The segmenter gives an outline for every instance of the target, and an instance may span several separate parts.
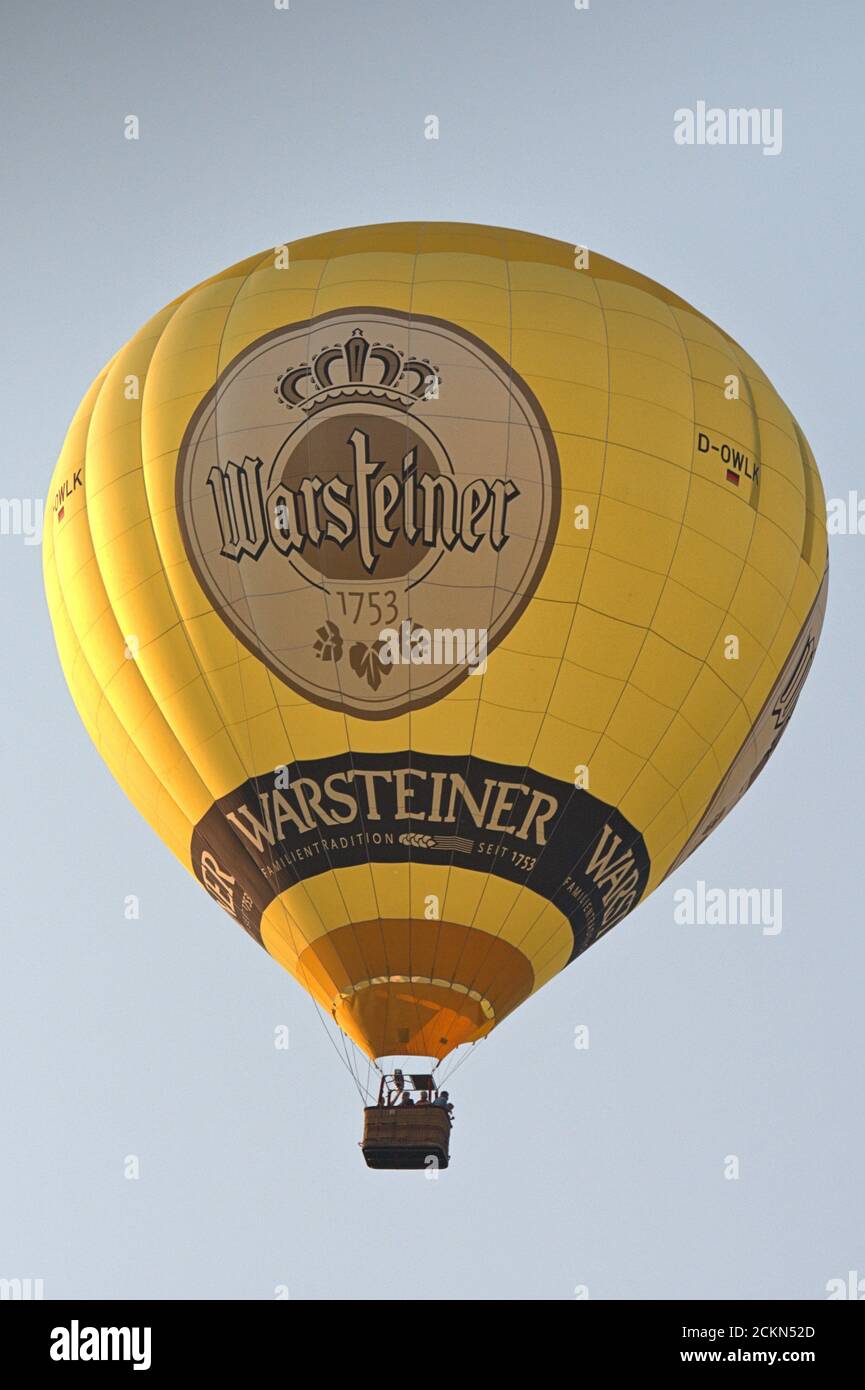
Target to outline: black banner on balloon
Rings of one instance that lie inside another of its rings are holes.
[[[456,866],[524,885],[554,904],[572,924],[575,956],[633,909],[645,890],[650,862],[643,838],[619,812],[583,789],[528,769],[471,757],[449,757],[411,751],[392,753],[349,753],[288,765],[265,777],[250,779],[212,806],[194,829],[191,846],[193,870],[209,893],[259,941],[262,912],[279,893],[318,874],[373,862]]]

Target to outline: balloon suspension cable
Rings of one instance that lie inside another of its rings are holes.
[[[328,1025],[325,1012],[317,1002],[311,999],[326,1035],[337,1056],[352,1080],[363,1105],[375,1104],[378,1092],[373,1090],[370,1083],[373,1070],[382,1078],[384,1073],[377,1060],[364,1055],[366,1063],[366,1078],[361,1080],[359,1069],[360,1063],[357,1051],[343,1031],[335,1024],[339,1039],[338,1046]]]
[[[364,1086],[354,1068],[346,1045],[348,1041],[344,1033],[337,1027],[342,1047],[342,1053],[327,1024],[324,1011],[318,1003],[308,994],[327,1038],[338,1058],[349,1074],[357,1090],[361,1100],[365,1104],[371,1100],[371,1094],[368,1085]]]
[[[468,1059],[473,1053],[481,1039],[477,1039],[470,1044],[469,1049],[449,1067],[441,1077],[437,1079],[437,1086],[440,1091],[445,1082],[449,1081],[452,1077]],[[441,1063],[437,1061],[431,1073],[435,1076]]]

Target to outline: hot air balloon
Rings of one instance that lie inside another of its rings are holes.
[[[827,596],[825,504],[816,465],[800,428],[761,370],[727,334],[673,293],[615,262],[539,236],[487,226],[408,223],[341,230],[277,247],[213,276],[157,313],[100,372],[73,419],[51,485],[44,540],[45,583],[60,659],[79,713],[117,781],[204,890],[294,977],[369,1060],[428,1058],[425,1071],[386,1070],[379,1104],[368,1107],[365,1155],[372,1166],[447,1162],[447,1107],[392,1105],[415,1087],[435,1101],[436,1065],[456,1048],[478,1041],[632,911],[716,827],[759,773],[787,725],[813,659]]]

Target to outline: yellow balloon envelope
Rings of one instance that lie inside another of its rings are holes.
[[[147,820],[215,900],[307,989],[368,1056],[438,1056],[484,1035],[627,914],[698,845],[751,784],[784,730],[812,661],[825,607],[827,554],[824,497],[814,459],[798,425],[760,369],[728,335],[668,290],[595,253],[583,266],[570,246],[523,232],[456,224],[394,224],[338,231],[265,252],[206,281],[159,312],[100,373],[73,419],[51,486],[44,545],[46,587],[60,658],[79,713],[113,774]]]

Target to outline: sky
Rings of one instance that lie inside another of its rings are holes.
[[[539,1299],[824,1298],[828,1281],[865,1275],[861,873],[864,544],[858,533],[833,536],[828,614],[813,670],[781,748],[745,799],[672,879],[473,1051],[454,1078],[453,1166],[438,1177],[368,1172],[359,1151],[361,1104],[318,1011],[296,984],[217,909],[128,804],[90,743],[65,689],[43,596],[39,536],[0,534],[4,800],[2,962],[0,974],[0,1278],[41,1278],[46,1298]],[[7,2],[0,13],[0,185],[4,320],[0,343],[3,497],[39,507],[74,409],[103,363],[161,306],[200,280],[261,249],[328,229],[407,219],[495,223],[586,245],[663,283],[729,331],[765,370],[807,435],[831,499],[862,489],[863,162],[860,101],[865,12],[855,0],[818,5],[801,0],[594,0],[580,11],[568,0],[441,0],[437,3],[243,0]],[[677,924],[673,893],[698,884],[782,889],[783,930]],[[700,103],[783,111],[782,149],[675,142],[675,111]],[[140,118],[139,141],[122,136],[130,112]],[[125,918],[127,895],[140,897],[140,920]],[[428,115],[439,117],[439,139],[423,138]],[[289,1049],[273,1047],[280,1025],[289,1028]]]

